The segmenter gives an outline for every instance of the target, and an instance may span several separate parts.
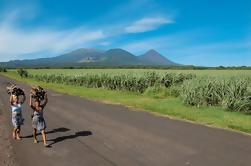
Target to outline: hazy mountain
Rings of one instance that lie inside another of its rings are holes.
[[[156,51],[154,50],[150,50],[144,54],[140,56],[136,56],[125,50],[117,48],[106,51],[95,49],[91,49],[81,48],[62,55],[50,58],[44,58],[25,60],[17,60],[6,62],[0,63],[1,66],[10,67],[14,68],[17,67],[67,67],[71,66],[75,67],[86,66],[112,66],[135,65],[179,65],[169,60]]]
[[[141,64],[141,61],[134,55],[130,53],[129,52],[122,49],[118,49],[118,48],[116,49],[111,49],[107,51],[103,54],[103,58],[101,62],[113,65],[137,65]]]
[[[81,48],[76,50],[75,50],[69,53],[56,57],[53,58],[53,60],[56,60],[58,62],[64,62],[62,63],[71,62],[75,63],[77,62],[81,63],[82,62],[94,62],[100,60],[101,56],[104,51],[96,49],[91,49]]]
[[[102,55],[104,51],[96,49],[91,49],[82,48],[75,50],[65,54],[59,56],[48,58],[29,59],[23,60],[13,60],[8,62],[4,62],[0,63],[0,65],[4,65],[3,66],[15,68],[16,67],[53,67],[76,66],[80,66],[81,62],[94,62],[99,60]]]
[[[148,51],[144,54],[140,56],[139,55],[139,59],[145,64],[154,65],[177,65],[177,64],[169,60],[153,49],[152,49]]]

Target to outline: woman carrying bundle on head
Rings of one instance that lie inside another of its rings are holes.
[[[46,124],[43,115],[43,111],[48,101],[48,98],[46,92],[40,87],[36,88],[33,88],[30,95],[30,100],[29,104],[32,109],[33,109],[32,122],[33,131],[34,143],[37,143],[37,131],[41,131],[42,136],[44,145],[46,147],[50,146],[46,143],[46,132],[45,134]],[[34,103],[33,105],[32,98],[34,99]]]
[[[23,90],[19,88],[18,88],[15,86],[10,87],[12,88],[8,87],[7,86],[8,92],[10,95],[10,100],[12,116],[12,123],[14,128],[12,133],[13,139],[21,140],[20,131],[21,133],[21,125],[23,125],[23,122],[24,120],[22,116],[22,110],[21,105],[24,103],[25,99],[25,95]],[[19,96],[23,96],[21,101],[19,97]]]

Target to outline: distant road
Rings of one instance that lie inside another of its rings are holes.
[[[33,144],[31,133],[32,132],[30,115],[32,110],[28,107],[28,99],[23,109],[23,113],[25,118],[25,124],[22,128],[22,134],[25,138],[21,141],[11,141],[14,148],[14,155],[17,162],[22,166],[109,166],[113,165],[124,166],[185,166],[189,165],[194,166],[251,166],[251,137],[243,134],[220,129],[216,129],[190,123],[156,116],[146,112],[136,110],[132,111],[123,106],[117,105],[112,105],[91,101],[81,98],[49,91],[49,102],[45,110],[45,117],[47,125],[48,141],[52,146],[52,148],[44,148],[42,142],[37,144]],[[0,76],[0,105],[4,112],[4,116],[10,116],[9,109],[8,96],[5,90],[7,83],[13,81],[7,78]],[[23,84],[18,84],[28,93],[30,86]],[[11,121],[7,125],[11,128]],[[41,135],[38,139],[41,141]]]

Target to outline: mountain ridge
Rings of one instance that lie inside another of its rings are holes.
[[[147,64],[152,65],[174,65],[174,62],[173,62],[166,58],[158,52],[156,51],[157,50],[151,49],[149,50],[145,53],[139,56],[140,59]]]
[[[48,67],[52,66],[59,67],[71,66],[75,67],[88,66],[88,65],[95,66],[95,65],[100,66],[123,66],[128,65],[126,66],[135,65],[160,65],[175,66],[180,65],[176,63],[171,61],[164,56],[160,54],[160,53],[153,49],[148,50],[146,53],[139,56],[137,56],[123,49],[119,48],[115,48],[107,50],[107,51],[99,49],[91,48],[78,48],[80,49],[73,50],[67,53],[58,56],[47,58],[30,59],[20,60],[14,60],[6,62],[0,62],[1,66],[16,68],[17,67]]]

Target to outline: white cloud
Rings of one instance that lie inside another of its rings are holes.
[[[154,30],[161,26],[161,25],[174,23],[174,21],[173,20],[169,18],[159,17],[147,17],[149,18],[144,18],[139,20],[135,22],[131,25],[126,27],[125,30],[125,32],[129,33],[133,33],[144,32]]]
[[[127,43],[121,46],[120,47],[138,55],[145,53],[148,49],[155,49],[168,58],[175,62],[182,64],[189,64],[207,66],[216,66],[223,65],[227,66],[242,65],[251,66],[251,51],[250,42],[244,40],[232,41],[233,42],[227,41],[214,42],[206,43],[202,43],[198,42],[201,38],[205,38],[205,33],[199,33],[195,31],[186,32],[158,37],[141,40]]]
[[[15,29],[11,27],[0,28],[0,57],[2,62],[7,60],[14,59],[18,56],[24,54],[28,54],[45,51],[49,51],[54,53],[58,53],[62,52],[67,49],[70,49],[83,46],[89,42],[90,42],[104,38],[104,34],[101,30],[87,31],[82,28],[78,28],[67,30],[60,31],[50,30],[42,30],[24,31],[19,29]]]
[[[2,23],[0,23],[0,61],[6,61],[16,59],[18,58],[21,59],[20,55],[25,55],[40,52],[48,52],[53,53],[56,55],[65,51],[79,47],[84,47],[89,46],[90,43],[97,41],[104,38],[105,36],[102,30],[97,29],[89,30],[83,27],[78,27],[70,29],[58,30],[49,28],[44,26],[42,27],[35,27],[32,29],[27,30],[17,25],[18,21],[23,18],[27,18],[27,17],[22,10],[15,10],[8,15],[5,14]]]
[[[195,37],[195,36],[198,37],[197,33],[196,35],[186,32],[182,32],[180,33],[160,36],[147,38],[141,40],[131,41],[120,46],[121,47],[124,49],[128,50],[137,54],[141,54],[150,49],[163,50],[169,51],[178,48],[176,47],[181,47],[184,45],[188,45],[186,44],[191,42],[190,38],[191,39]]]

